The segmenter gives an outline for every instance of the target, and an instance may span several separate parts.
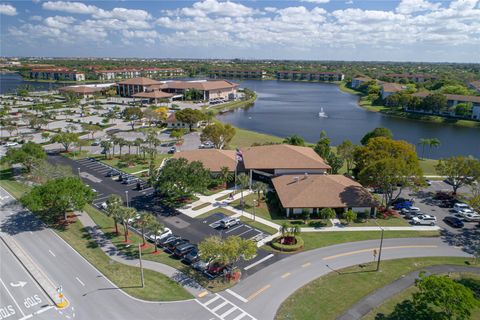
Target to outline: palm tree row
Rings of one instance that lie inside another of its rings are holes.
[[[141,230],[142,242],[143,246],[146,246],[145,235],[147,231],[149,231],[156,235],[160,234],[164,229],[164,227],[150,212],[144,211],[137,212],[135,208],[123,206],[123,201],[121,197],[117,195],[112,195],[106,202],[106,214],[114,220],[115,232],[117,236],[119,235],[118,224],[122,225],[124,233],[124,240],[126,244],[128,242],[129,228],[135,220],[136,221]],[[158,252],[158,247],[155,241],[155,252]]]
[[[423,160],[424,158],[425,146],[427,146],[429,147],[429,151],[430,153],[432,148],[436,148],[440,146],[440,140],[437,138],[421,138],[418,143],[418,144],[422,146],[422,154],[421,159]]]

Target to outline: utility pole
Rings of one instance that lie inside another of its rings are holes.
[[[379,227],[381,228],[381,238],[379,251],[376,270],[378,272],[380,269],[380,264],[382,251],[383,245],[384,233],[384,229],[383,227]]]
[[[138,244],[139,252],[139,262],[141,274],[141,280],[142,288],[144,288],[144,272],[142,262],[142,253],[141,244]]]
[[[255,208],[257,204],[257,202],[254,198],[253,200],[253,218],[254,216],[253,220],[255,223],[256,217]]]
[[[128,193],[128,189],[126,192],[125,190],[126,200],[126,205],[128,209],[129,206]]]

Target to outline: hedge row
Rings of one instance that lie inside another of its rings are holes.
[[[274,249],[285,252],[292,252],[297,251],[303,249],[304,245],[304,240],[300,237],[298,236],[296,237],[297,243],[293,245],[289,245],[281,244],[278,242],[279,238],[275,239],[271,242],[271,245]]]

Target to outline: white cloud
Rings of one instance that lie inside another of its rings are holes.
[[[7,4],[0,4],[0,15],[3,15],[14,16],[18,14],[16,9],[14,6]]]
[[[323,4],[328,3],[331,1],[329,0],[299,0],[302,2],[312,3],[319,4]]]
[[[57,11],[65,12],[75,14],[93,14],[100,9],[95,6],[91,5],[87,5],[83,3],[79,2],[56,1],[48,1],[42,4],[42,8],[46,10]]]
[[[42,17],[38,15],[33,15],[35,16],[31,16],[29,19],[32,21],[42,21],[43,19]]]
[[[55,16],[53,17],[48,17],[44,20],[44,24],[49,27],[59,29],[63,29],[70,28],[72,23],[75,22],[75,18],[71,17],[63,16]]]
[[[427,11],[436,10],[440,7],[440,3],[432,3],[428,1],[424,0],[402,0],[396,9],[397,12],[403,14],[409,14],[423,11]]]
[[[198,2],[194,3],[192,7],[187,7],[182,9],[181,11],[185,16],[198,17],[203,17],[212,14],[222,16],[229,16],[233,17],[246,16],[250,15],[255,12],[252,8],[236,3],[229,1],[224,2],[220,2],[216,0],[206,0],[202,2]]]

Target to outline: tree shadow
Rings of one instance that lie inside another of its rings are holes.
[[[477,246],[477,239],[480,239],[480,229],[467,229],[463,228],[465,229],[461,229],[459,233],[454,233],[443,228],[440,232],[442,240],[448,244],[452,246],[456,246],[462,248],[462,250],[472,255],[475,251]]]
[[[395,308],[391,314],[387,315],[379,313],[375,316],[375,320],[441,320],[440,314],[425,304],[416,304],[410,300],[405,300],[398,304],[397,304]]]

